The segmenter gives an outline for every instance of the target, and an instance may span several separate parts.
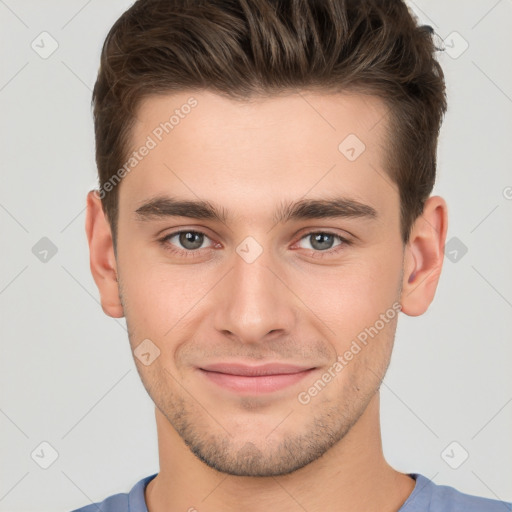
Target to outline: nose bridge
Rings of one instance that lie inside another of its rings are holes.
[[[270,254],[264,251],[253,261],[249,258],[245,258],[243,251],[244,247],[243,242],[233,258],[233,268],[220,283],[219,292],[219,303],[216,307],[215,324],[216,329],[225,333],[230,333],[242,342],[248,343],[261,341],[269,332],[282,330],[282,334],[290,331],[294,320],[292,298],[284,285],[276,276],[276,271]]]

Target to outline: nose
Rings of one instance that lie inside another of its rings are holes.
[[[233,268],[219,284],[216,288],[216,300],[215,327],[221,333],[246,344],[263,342],[268,339],[290,334],[293,329],[293,325],[296,320],[293,294],[287,286],[285,277],[277,265],[273,264],[270,257],[264,252],[254,261],[249,263],[235,253],[233,260]]]

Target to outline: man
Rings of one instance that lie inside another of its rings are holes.
[[[88,193],[86,228],[93,274],[106,315],[126,318],[131,347],[141,380],[155,405],[161,471],[138,482],[129,493],[116,495],[79,511],[254,511],[277,509],[283,511],[511,511],[511,504],[472,496],[430,482],[424,475],[399,473],[384,460],[379,423],[379,388],[389,364],[399,314],[423,315],[433,299],[441,271],[447,227],[447,207],[442,197],[430,196],[435,180],[437,139],[446,104],[443,72],[435,58],[430,27],[419,27],[402,1],[288,0],[138,0],[115,24],[106,39],[93,97],[100,190]]]

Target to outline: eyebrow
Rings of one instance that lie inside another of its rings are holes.
[[[276,210],[273,216],[274,223],[281,223],[293,220],[298,220],[328,218],[359,218],[374,219],[378,217],[377,211],[371,206],[349,198],[337,197],[326,199],[304,199],[294,202],[282,202]],[[229,218],[226,208],[215,206],[212,202],[201,200],[182,200],[166,196],[158,196],[143,203],[135,212],[138,220],[143,221],[173,217],[184,217],[216,221],[226,223]]]

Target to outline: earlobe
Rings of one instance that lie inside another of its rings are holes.
[[[441,273],[444,257],[444,248],[447,230],[447,205],[443,198],[435,195],[426,200],[422,215],[416,220],[411,230],[410,238],[405,250],[404,258],[402,292],[401,297],[402,312],[410,316],[417,316],[425,313],[433,299]]]
[[[125,316],[123,310],[119,295],[119,291],[116,262],[111,231],[109,223],[104,213],[100,199],[95,190],[88,192],[87,199],[86,230],[90,253],[90,266],[91,272],[100,293],[102,310],[108,315],[115,318],[119,318]]]

